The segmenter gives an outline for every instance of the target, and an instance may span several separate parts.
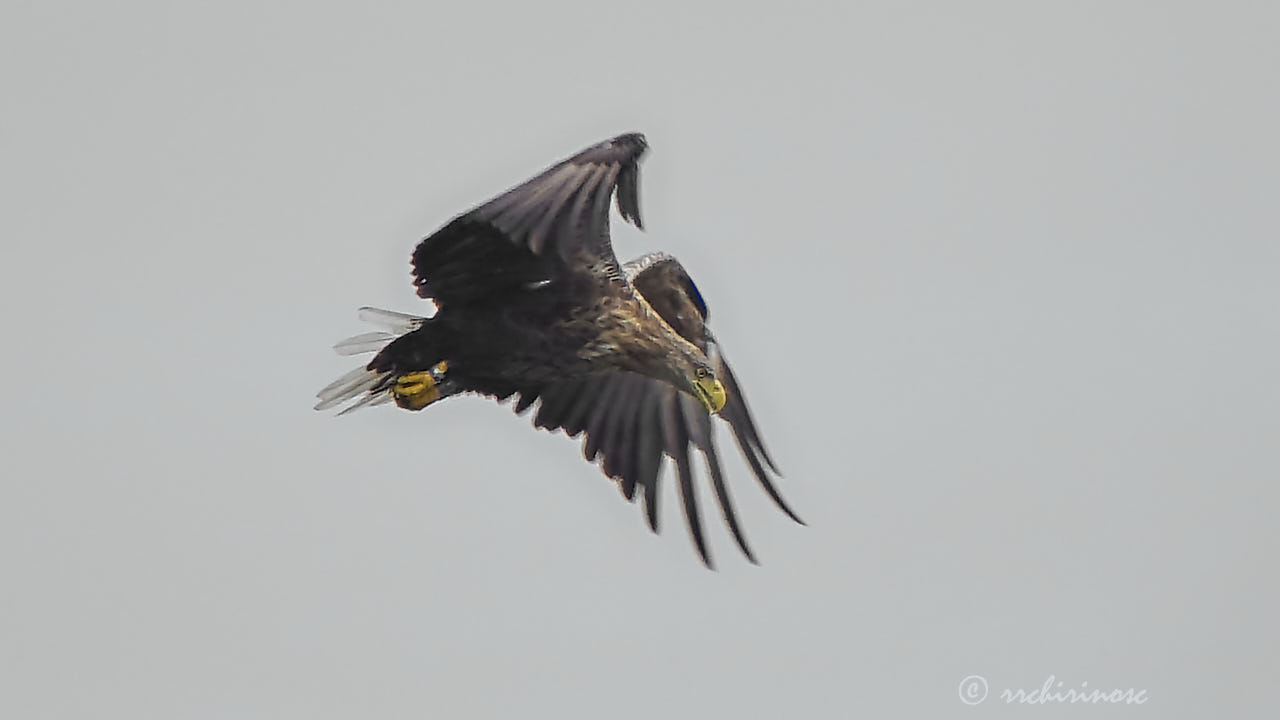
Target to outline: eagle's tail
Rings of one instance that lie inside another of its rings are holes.
[[[374,352],[379,353],[370,363],[345,374],[318,392],[315,410],[325,410],[355,400],[338,414],[345,414],[366,406],[380,405],[394,400],[399,406],[413,410],[420,410],[432,402],[456,391],[446,381],[447,364],[442,360],[433,362],[424,369],[400,367],[400,363],[390,362],[387,350],[395,341],[411,334],[420,335],[429,322],[428,318],[369,307],[360,308],[359,317],[364,321],[384,327],[386,331],[369,332],[345,339],[333,347],[339,355],[350,356]]]

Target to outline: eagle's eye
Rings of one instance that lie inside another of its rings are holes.
[[[708,376],[709,372],[706,368],[702,367],[698,367],[695,372],[696,377],[700,379]]]

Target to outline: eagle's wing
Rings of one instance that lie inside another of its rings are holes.
[[[711,561],[702,532],[690,456],[690,446],[703,454],[721,512],[739,547],[752,562],[756,561],[737,521],[716,449],[711,416],[698,401],[669,384],[630,372],[567,379],[533,391],[522,391],[515,411],[522,412],[541,399],[534,425],[552,430],[562,429],[573,438],[585,431],[584,455],[589,462],[599,457],[605,474],[618,480],[624,496],[632,501],[639,487],[650,527],[657,532],[659,472],[664,454],[674,460],[686,521],[700,555],[710,567]],[[728,422],[747,461],[761,485],[780,508],[797,522],[802,522],[783,499],[772,482],[778,470],[765,449],[741,390],[716,342],[704,326],[708,311],[694,283],[676,260],[664,254],[653,254],[627,264],[624,269],[634,289],[643,296],[666,322],[705,352],[717,367],[717,376],[725,386],[728,400],[719,414]]]
[[[420,243],[412,255],[415,282],[419,296],[434,299],[439,307],[491,297],[496,293],[536,289],[575,276],[594,285],[611,282],[626,285],[609,236],[609,206],[614,194],[622,217],[640,228],[638,192],[638,163],[648,146],[642,134],[624,134],[586,149],[478,207],[459,216]]]

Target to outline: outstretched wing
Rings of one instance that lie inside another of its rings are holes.
[[[622,217],[640,228],[638,192],[638,163],[648,146],[643,136],[635,133],[622,135],[587,148],[473,210],[459,216],[420,243],[412,255],[414,280],[419,296],[434,299],[439,307],[492,297],[496,293],[534,290],[575,278],[596,284],[612,282],[625,286],[625,280],[612,249],[609,232],[609,205],[614,194]]]
[[[694,482],[690,448],[702,453],[722,515],[737,544],[752,563],[756,561],[738,522],[717,453],[711,417],[698,401],[667,383],[629,372],[568,379],[522,395],[515,411],[522,412],[541,399],[534,425],[551,430],[562,429],[572,438],[585,431],[584,456],[590,461],[600,458],[603,472],[619,481],[623,495],[632,501],[639,488],[648,523],[656,533],[658,526],[658,478],[664,454],[674,462],[686,522],[703,561],[712,564],[703,535]],[[627,264],[624,269],[634,289],[645,298],[659,315],[685,338],[699,347],[714,362],[729,399],[719,415],[728,422],[739,446],[758,481],[782,511],[798,522],[802,522],[781,497],[772,480],[778,471],[763,444],[740,387],[705,324],[708,310],[697,288],[677,261],[666,254],[652,254]]]

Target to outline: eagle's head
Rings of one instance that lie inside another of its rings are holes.
[[[693,376],[689,379],[691,387],[689,391],[703,403],[709,413],[717,413],[723,408],[727,400],[727,396],[724,387],[710,366],[701,364],[694,367]]]

